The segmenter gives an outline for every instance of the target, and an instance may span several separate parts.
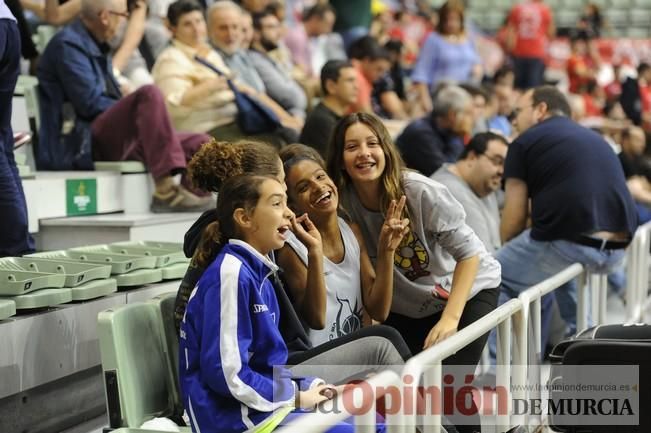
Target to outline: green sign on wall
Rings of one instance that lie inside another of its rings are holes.
[[[95,214],[97,213],[97,184],[96,179],[66,179],[66,202],[67,216],[73,216]]]

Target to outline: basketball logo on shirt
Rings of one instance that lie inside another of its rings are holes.
[[[342,299],[337,296],[337,300],[339,307],[335,320],[331,327],[329,338],[331,340],[344,336],[362,328],[362,307],[360,307],[356,298],[354,307],[352,307],[349,299]]]
[[[394,254],[394,263],[411,282],[421,277],[430,275],[430,271],[425,270],[429,263],[429,256],[423,244],[411,229],[404,237]]]

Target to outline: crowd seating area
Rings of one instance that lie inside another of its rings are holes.
[[[26,199],[29,228],[39,252],[20,257],[0,257],[0,433],[64,431],[83,422],[100,420],[105,433],[163,433],[142,425],[158,418],[168,418],[179,425],[179,433],[190,433],[179,387],[178,335],[174,325],[174,300],[189,263],[183,252],[183,235],[201,214],[197,212],[152,213],[149,208],[158,188],[144,164],[137,161],[95,161],[95,171],[37,171],[33,155],[40,138],[39,81],[34,75],[20,75],[14,94],[12,120],[13,131],[30,132],[32,140],[14,151]],[[541,298],[574,279],[578,281],[577,326],[579,332],[595,325],[651,323],[651,222],[640,226],[626,252],[624,293],[610,293],[606,275],[592,274],[579,262],[534,286],[453,335],[410,359],[399,371],[383,371],[366,380],[376,397],[369,402],[355,396],[359,410],[350,410],[340,394],[334,404],[344,410],[307,414],[275,431],[279,433],[320,433],[341,421],[354,416],[358,432],[375,432],[375,408],[392,402],[391,387],[401,389],[400,397],[415,407],[420,396],[417,387],[404,387],[406,376],[426,387],[442,388],[443,360],[492,330],[497,332],[496,388],[506,391],[507,400],[540,398],[540,386],[550,381],[549,363],[541,360]],[[508,56],[497,37],[510,11],[521,0],[465,0],[461,8],[484,35],[476,35],[483,71],[466,84],[472,97],[474,129],[488,127],[488,119],[500,117],[508,125],[508,140],[515,138],[511,117],[523,109],[515,107],[519,92],[512,85],[492,80]],[[601,56],[605,66],[627,67],[644,62],[651,32],[651,0],[590,0],[602,10],[604,24],[602,35],[591,41],[599,48],[604,41],[641,42],[633,48],[617,50],[633,56]],[[403,36],[405,49],[416,47],[413,53],[398,52],[398,60],[391,60],[391,69],[399,65],[403,88],[404,115],[381,120],[396,139],[408,123],[429,115],[432,107],[417,98],[409,75],[432,23],[413,13],[424,33],[410,41],[396,14],[392,29],[368,33],[385,47],[382,32]],[[543,0],[551,7],[559,37],[549,40],[546,81],[566,86],[566,64],[572,53],[568,38],[584,12],[585,0]],[[495,390],[489,394],[492,410],[481,415],[488,432],[502,433],[517,426],[528,426],[529,430],[550,425],[550,418],[498,410]],[[442,416],[426,406],[429,416],[403,410],[386,413],[388,433],[442,432]],[[618,149],[631,125],[625,116],[611,132],[602,121],[608,116],[605,103],[600,106],[600,131]],[[59,29],[49,25],[39,25],[32,38],[40,54]],[[641,423],[627,433],[651,432],[651,412],[642,414]],[[622,364],[647,362],[651,372],[651,345],[646,344],[644,359],[618,359]],[[609,309],[609,295],[624,303],[615,318]],[[322,100],[306,90],[310,108],[330,96],[325,89]],[[301,88],[323,86],[317,75]],[[571,96],[593,96],[599,104],[606,100],[582,90]],[[490,362],[478,365],[477,373],[487,372]],[[609,81],[620,85],[619,69]],[[180,175],[167,175],[178,188]],[[429,6],[439,7],[444,1],[428,1]],[[509,65],[507,73],[511,82],[515,76]],[[641,124],[649,134],[651,121]],[[618,93],[607,102],[618,104]]]
[[[592,2],[601,8],[604,18],[608,25],[605,36],[612,37],[646,38],[651,35],[648,23],[651,22],[651,0],[596,0]],[[518,0],[468,0],[468,13],[481,29],[493,33],[502,26],[509,11],[513,5],[517,4]],[[560,29],[567,29],[574,28],[583,12],[586,3],[582,0],[548,0],[544,1],[553,9],[556,27]]]

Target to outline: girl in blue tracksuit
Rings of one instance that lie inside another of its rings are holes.
[[[298,415],[296,409],[309,409],[331,396],[332,389],[317,378],[292,378],[284,366],[287,359],[287,349],[278,329],[279,309],[272,285],[269,278],[278,268],[266,255],[284,245],[286,232],[292,227],[297,231],[292,212],[287,208],[284,188],[276,179],[259,176],[237,176],[225,182],[218,197],[216,220],[206,228],[200,245],[199,260],[215,257],[215,249],[220,251],[208,267],[190,296],[180,331],[180,377],[183,402],[195,433],[218,433],[252,431],[266,432]],[[353,432],[352,425],[342,423],[328,430],[336,433]]]

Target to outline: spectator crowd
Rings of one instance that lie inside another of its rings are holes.
[[[613,290],[622,291],[621,262],[638,225],[651,220],[651,168],[647,154],[651,122],[651,66],[642,59],[636,64],[610,65],[600,57],[595,42],[607,24],[592,3],[567,35],[571,46],[565,72],[546,70],[549,41],[557,35],[553,12],[543,0],[526,0],[514,5],[494,38],[506,55],[502,66],[490,69],[482,58],[481,40],[486,38],[469,17],[463,0],[447,0],[435,11],[425,1],[317,0],[216,0],[44,0],[4,0],[0,5],[0,38],[22,38],[22,55],[37,78],[42,124],[34,157],[39,170],[92,169],[94,161],[141,160],[154,180],[152,212],[208,211],[193,227],[194,244],[185,252],[194,259],[179,295],[190,319],[181,323],[183,346],[191,349],[183,391],[197,399],[206,391],[199,365],[201,336],[193,326],[225,326],[202,314],[210,300],[207,278],[198,283],[198,301],[189,296],[204,270],[224,290],[231,282],[209,264],[213,261],[223,268],[230,254],[253,266],[253,275],[277,267],[265,256],[278,247],[246,224],[267,215],[281,233],[294,229],[277,255],[290,296],[256,280],[270,294],[246,293],[277,298],[309,328],[307,334],[275,336],[259,318],[249,317],[253,329],[237,329],[225,345],[253,341],[270,357],[288,357],[259,342],[266,338],[286,344],[299,367],[310,357],[293,352],[295,339],[306,340],[305,353],[365,329],[372,320],[388,325],[400,334],[360,336],[358,364],[367,363],[368,338],[379,338],[392,352],[381,362],[398,363],[465,327],[524,290],[577,261],[595,272],[612,274]],[[0,238],[0,255],[21,255],[35,248],[27,232],[25,203],[11,154],[13,143],[4,98],[0,105],[3,148],[0,171],[0,214],[10,216]],[[543,345],[549,341],[553,310],[558,309],[568,336],[576,332],[576,285],[569,283],[543,299]],[[23,8],[34,19],[61,27],[40,55],[33,46]],[[210,416],[211,401],[203,400],[192,427],[214,423],[242,429],[251,427],[231,409],[235,421]],[[487,340],[494,356],[494,338],[485,336],[449,361],[474,368]],[[270,406],[259,403],[267,388],[232,395],[249,404],[254,423],[263,421]],[[216,209],[212,193],[224,188],[226,198],[248,193],[242,216],[222,198]],[[0,51],[13,58],[13,70],[0,78],[3,99],[18,74],[17,54]],[[286,200],[259,217],[255,204],[279,195]],[[219,238],[220,229],[238,239],[225,245],[223,254],[206,244]],[[360,275],[359,283],[333,295],[353,273]],[[214,342],[208,355],[213,362],[226,356]],[[321,398],[301,388],[305,408]],[[479,422],[456,426],[459,432],[482,431]],[[225,181],[235,174],[250,176],[249,184]],[[267,368],[266,363],[252,357],[246,369]],[[333,353],[323,363],[351,362]],[[335,351],[336,345],[315,351],[317,357]],[[234,214],[235,226],[223,225]]]

